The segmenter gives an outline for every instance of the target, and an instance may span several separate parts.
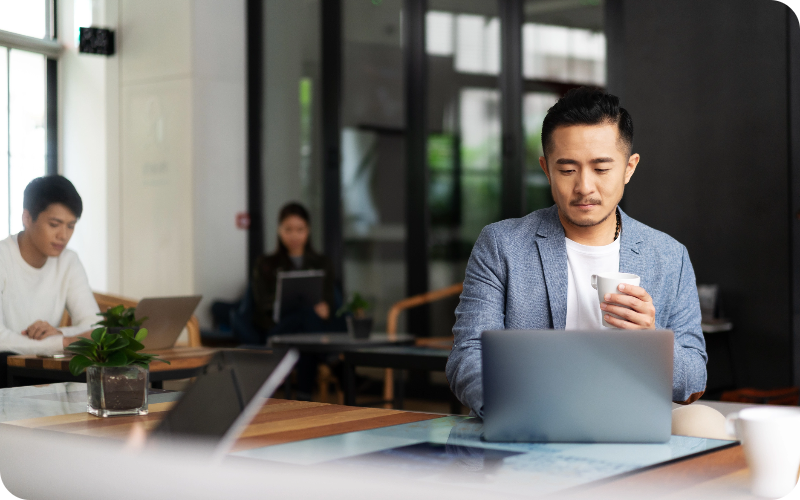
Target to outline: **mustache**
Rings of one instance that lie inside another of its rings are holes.
[[[575,200],[570,202],[571,207],[572,206],[583,205],[600,205],[602,204],[601,200],[597,199],[587,198],[588,199]]]

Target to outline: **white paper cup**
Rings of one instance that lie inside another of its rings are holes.
[[[599,303],[603,303],[605,294],[612,293],[623,293],[618,290],[618,286],[623,283],[632,285],[639,286],[640,282],[640,277],[634,274],[615,272],[592,275],[591,280],[592,287],[598,291]],[[619,318],[618,316],[601,310],[603,326],[611,328],[618,328],[606,322],[605,318],[605,314],[609,314],[614,317]]]
[[[726,422],[727,432],[736,436],[742,443],[750,472],[752,494],[766,498],[780,498],[790,493],[797,483],[798,473],[800,466],[800,408],[754,407],[729,415]]]

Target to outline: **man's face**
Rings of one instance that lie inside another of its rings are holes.
[[[551,146],[546,158],[540,157],[540,165],[549,179],[554,200],[561,214],[570,224],[580,227],[588,227],[598,225],[612,215],[639,161],[639,154],[628,156],[628,147],[619,141],[617,124],[596,125],[575,125],[558,127],[553,132]]]
[[[35,221],[28,210],[23,210],[23,223],[30,240],[39,252],[50,257],[56,257],[60,255],[70,240],[74,230],[77,219],[69,208],[59,203],[53,203],[40,213]]]

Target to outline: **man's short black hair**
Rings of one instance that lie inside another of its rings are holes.
[[[633,142],[633,123],[630,114],[619,105],[619,98],[596,88],[588,87],[579,87],[569,91],[550,108],[543,122],[542,131],[542,145],[545,157],[552,147],[551,141],[554,130],[560,126],[614,124],[618,125],[619,139],[628,149],[628,153],[632,154]]]
[[[39,177],[34,179],[25,187],[23,202],[23,208],[28,210],[34,222],[40,213],[44,211],[52,204],[58,203],[62,204],[70,210],[76,218],[80,218],[82,211],[82,199],[73,185],[67,178],[59,175],[47,175],[49,176]]]

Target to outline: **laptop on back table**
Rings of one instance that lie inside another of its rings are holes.
[[[136,318],[148,318],[143,322],[142,327],[147,328],[149,333],[143,342],[145,349],[165,349],[172,348],[200,302],[202,295],[194,296],[162,297],[156,298],[143,298],[136,307]]]

